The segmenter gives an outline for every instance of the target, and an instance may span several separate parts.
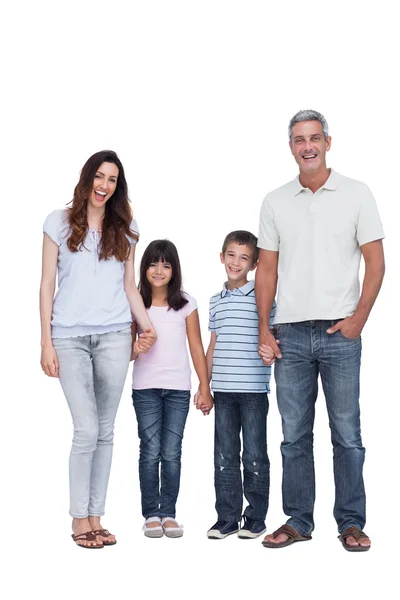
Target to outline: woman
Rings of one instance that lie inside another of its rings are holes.
[[[132,216],[123,167],[117,155],[111,151],[101,151],[90,157],[83,167],[70,208],[51,212],[44,224],[42,277],[40,291],[40,308],[42,332],[41,366],[46,375],[59,378],[71,412],[74,426],[74,434],[69,464],[70,480],[70,513],[72,517],[72,539],[84,548],[97,549],[116,543],[115,536],[103,528],[100,519],[103,515],[112,456],[114,421],[125,381],[131,353],[131,312],[144,333],[137,342],[142,351],[148,349],[156,341],[156,335],[134,281],[134,263],[135,245],[138,240],[138,227]],[[58,272],[58,291],[53,301],[57,268]]]

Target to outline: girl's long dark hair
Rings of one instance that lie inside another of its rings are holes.
[[[131,245],[126,236],[138,240],[138,235],[130,229],[132,213],[128,196],[128,189],[122,164],[116,153],[110,150],[104,150],[92,155],[83,166],[78,183],[75,188],[71,207],[68,208],[68,215],[71,233],[67,241],[68,248],[72,252],[78,251],[83,244],[88,231],[87,208],[88,199],[92,191],[95,175],[102,163],[107,162],[115,164],[119,170],[116,189],[111,198],[107,201],[102,225],[102,232],[99,250],[99,259],[109,259],[114,256],[119,261],[124,262],[128,257]]]
[[[150,243],[145,250],[140,265],[140,273],[139,290],[143,299],[144,305],[148,309],[152,303],[152,292],[150,283],[147,281],[146,272],[152,263],[164,262],[170,263],[172,271],[172,276],[168,286],[168,290],[167,299],[169,307],[176,311],[180,310],[188,301],[182,294],[182,279],[180,262],[177,250],[175,246],[171,241],[166,239],[162,240],[155,240]]]

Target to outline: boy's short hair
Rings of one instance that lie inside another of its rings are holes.
[[[259,257],[259,249],[257,245],[257,237],[250,232],[243,230],[238,230],[230,233],[225,237],[222,248],[222,253],[225,254],[227,248],[230,243],[235,243],[239,245],[244,245],[248,246],[251,250],[252,254],[252,264],[256,263]]]

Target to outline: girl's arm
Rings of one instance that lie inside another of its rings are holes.
[[[137,325],[135,321],[134,320],[131,324],[132,342],[131,356],[130,361],[135,360],[139,354],[140,353],[136,351],[136,346],[135,348],[136,342],[137,329]]]
[[[193,364],[197,375],[199,379],[199,392],[196,396],[196,407],[198,408],[205,407],[201,410],[207,415],[213,406],[213,400],[210,393],[209,382],[206,359],[202,343],[198,313],[196,308],[186,319],[186,325],[188,342]]]
[[[157,338],[157,335],[145,309],[142,298],[136,286],[134,272],[134,266],[135,246],[132,246],[128,258],[125,263],[124,284],[124,288],[127,296],[131,311],[134,316],[135,320],[139,325],[143,332],[140,336],[141,346],[144,350],[148,350],[153,345]]]
[[[42,274],[40,288],[40,308],[41,330],[41,366],[45,374],[51,377],[58,377],[58,370],[59,366],[56,353],[52,343],[51,332],[51,322],[58,258],[58,245],[45,233],[43,237],[42,268]]]

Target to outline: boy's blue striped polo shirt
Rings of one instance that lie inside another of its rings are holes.
[[[253,279],[240,288],[236,288],[232,291],[228,290],[225,283],[222,291],[216,294],[210,299],[209,322],[209,330],[216,333],[216,343],[213,356],[212,373],[212,391],[242,393],[240,392],[264,393],[270,391],[269,384],[271,373],[271,366],[264,365],[258,353],[258,318]],[[272,326],[276,306],[274,302],[270,317],[270,326]]]

